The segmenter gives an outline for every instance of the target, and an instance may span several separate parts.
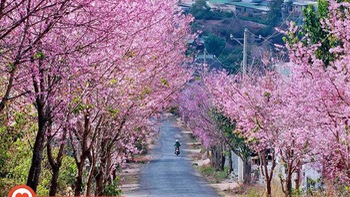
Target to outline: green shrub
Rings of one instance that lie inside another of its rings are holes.
[[[122,193],[121,189],[119,188],[119,184],[118,184],[120,180],[120,177],[117,177],[111,184],[107,185],[104,189],[106,195],[109,196],[120,196]]]
[[[214,167],[210,166],[200,166],[202,167],[197,167],[202,175],[202,176],[206,177],[209,181],[210,182],[220,183],[221,182],[226,178],[227,178],[227,173],[228,169],[226,166],[225,169],[222,171],[216,171]]]

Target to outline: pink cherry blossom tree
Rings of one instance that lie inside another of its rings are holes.
[[[253,78],[245,75],[244,79],[238,76],[230,76],[223,72],[206,79],[210,91],[214,96],[214,102],[217,107],[222,110],[225,115],[236,121],[236,131],[246,137],[246,142],[258,155],[260,159],[260,171],[264,178],[266,185],[266,192],[268,196],[272,196],[271,189],[271,182],[274,177],[277,162],[282,164],[285,172],[279,175],[284,192],[287,196],[291,195],[292,187],[292,175],[300,170],[301,165],[307,162],[313,135],[305,131],[304,122],[299,121],[300,114],[294,113],[291,109],[295,106],[288,91],[290,79],[281,77],[277,72],[267,72],[265,76]]]
[[[83,7],[84,3],[70,0],[56,0],[52,1],[38,0],[23,0],[19,1],[13,0],[5,0],[0,2],[0,19],[1,23],[0,36],[0,45],[1,49],[0,54],[1,70],[4,75],[4,79],[0,85],[4,90],[1,94],[0,107],[0,111],[3,110],[7,102],[15,99],[29,93],[31,90],[13,90],[13,86],[25,86],[26,84],[22,79],[22,66],[24,62],[30,64],[36,51],[36,46],[41,43],[43,38],[49,36],[54,27],[65,17],[72,12]]]
[[[241,81],[239,77],[233,76],[228,76],[224,71],[213,78],[206,80],[210,90],[214,96],[216,105],[223,111],[225,115],[236,121],[236,130],[247,138],[247,142],[251,147],[259,156],[261,164],[261,171],[264,177],[266,184],[267,195],[271,196],[271,183],[274,170],[276,166],[276,156],[275,141],[278,134],[278,130],[273,123],[274,123],[274,117],[270,115],[276,98],[271,96],[277,85],[265,78],[254,80],[250,79],[246,76],[244,81]],[[267,160],[268,153],[271,158],[271,166]]]
[[[68,133],[77,146],[81,144],[80,150],[76,150],[76,159],[79,169],[83,169],[86,159],[91,157],[92,146],[101,135],[113,135],[113,132],[121,133],[122,138],[110,141],[112,149],[132,150],[135,141],[146,136],[150,131],[148,118],[168,105],[177,90],[188,78],[188,74],[180,66],[185,59],[185,38],[189,35],[188,24],[191,19],[183,15],[177,7],[175,1],[121,1],[115,2],[94,0],[88,1],[71,1],[67,0],[47,1],[13,1],[1,1],[0,7],[1,33],[1,69],[7,73],[1,87],[4,91],[1,97],[0,110],[3,110],[7,102],[21,96],[26,96],[26,101],[34,104],[38,113],[38,131],[34,145],[32,163],[28,177],[27,184],[35,190],[38,184],[42,155],[47,135],[49,160],[54,172],[53,180],[57,176],[61,160],[59,156],[55,162],[51,155],[51,141],[56,140],[63,146]],[[82,184],[77,180],[76,194],[80,193]],[[95,151],[99,160],[101,152]],[[116,158],[112,166],[120,161]],[[53,188],[50,194],[56,193]],[[143,131],[138,133],[138,127]]]
[[[262,173],[266,183],[267,196],[271,196],[271,183],[277,163],[281,163],[283,173],[279,175],[285,196],[291,196],[293,174],[300,175],[301,166],[307,163],[318,165],[320,170],[325,177],[340,185],[347,185],[349,181],[349,134],[348,130],[349,92],[348,82],[349,40],[348,36],[349,32],[349,3],[341,3],[331,2],[329,19],[324,20],[325,29],[339,41],[339,45],[329,51],[336,54],[336,60],[327,66],[315,57],[318,44],[306,46],[301,42],[296,44],[289,48],[291,62],[288,67],[290,71],[290,76],[283,76],[274,71],[266,72],[266,76],[258,77],[254,76],[248,77],[230,76],[223,72],[204,79],[208,91],[212,96],[212,105],[221,110],[229,119],[237,121],[236,131],[245,136],[250,147],[259,154]],[[192,114],[199,113],[195,107],[201,102],[195,102],[192,106],[188,100],[189,105],[187,108]],[[300,176],[296,181],[296,190],[299,186]],[[208,134],[207,141],[211,140]]]
[[[208,81],[216,80],[216,75],[204,72],[201,78],[205,78],[205,80],[197,80],[188,84],[186,88],[182,90],[178,100],[179,110],[182,119],[186,122],[187,126],[191,128],[196,136],[200,139],[203,145],[207,147],[215,147],[220,150],[220,149],[224,143],[226,150],[232,151],[241,158],[244,163],[243,173],[244,175],[243,179],[244,183],[250,183],[251,179],[251,163],[249,159],[251,152],[247,145],[244,141],[244,137],[234,132],[235,127],[235,123],[221,113],[220,106],[214,105],[215,97],[208,88],[212,88],[211,84],[205,82]],[[222,153],[218,153],[222,155],[218,157],[217,151],[212,149],[213,155],[214,156],[211,160],[213,166],[218,170],[220,170],[224,162]],[[214,164],[220,164],[218,166]]]
[[[349,83],[347,79],[348,78],[347,65],[349,61],[349,40],[347,36],[349,30],[348,26],[349,22],[349,3],[337,3],[331,0],[329,10],[330,10],[328,19],[323,20],[324,30],[328,32],[338,40],[339,45],[329,51],[337,56],[328,66],[316,59],[314,53],[319,43],[306,47],[300,44],[292,46],[290,50],[290,56],[295,65],[292,69],[294,81],[299,82],[295,84],[294,89],[304,90],[306,93],[294,97],[298,101],[303,101],[304,113],[303,118],[309,129],[312,129],[315,134],[315,147],[313,151],[321,172],[327,178],[341,186],[349,184],[349,145],[348,120],[349,96],[348,87]]]
[[[167,2],[141,1],[136,4],[132,2],[120,2],[115,5],[116,13],[129,13],[129,19],[124,22],[126,16],[118,16],[123,23],[110,38],[104,47],[96,51],[96,55],[104,58],[90,66],[85,78],[81,78],[79,83],[72,84],[76,87],[72,95],[78,95],[71,106],[77,105],[72,121],[73,126],[69,133],[78,169],[78,174],[75,185],[75,195],[80,195],[82,191],[83,179],[83,172],[87,159],[90,166],[89,176],[86,191],[89,195],[92,191],[92,180],[96,183],[95,195],[105,195],[104,187],[113,182],[116,175],[116,168],[123,163],[127,154],[137,152],[135,142],[143,140],[152,133],[150,118],[158,113],[169,105],[169,101],[174,97],[178,89],[187,81],[189,76],[186,70],[180,66],[185,59],[185,39],[189,32],[188,25],[190,19],[179,13],[175,8],[174,2]]]

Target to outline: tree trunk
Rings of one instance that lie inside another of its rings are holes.
[[[224,171],[225,163],[226,158],[224,154],[224,147],[222,146],[220,146],[221,150],[221,157],[220,155],[221,159],[221,163],[219,164],[221,164],[220,169],[221,167],[221,171]]]
[[[44,132],[42,131],[38,131],[35,143],[34,145],[33,154],[31,165],[28,176],[27,181],[27,185],[32,188],[35,193],[38,185],[39,178],[41,171],[42,154],[44,145]],[[40,127],[39,130],[41,130]]]
[[[15,75],[17,68],[17,64],[20,63],[16,60],[14,63],[14,68],[11,70],[9,79],[8,80],[8,81],[5,93],[1,99],[0,100],[0,112],[2,112],[5,108],[6,104],[9,100],[8,96],[9,97],[10,96],[13,85],[15,79]],[[4,6],[4,4],[1,5]]]
[[[61,154],[59,153],[57,160],[57,162],[53,165],[51,165],[52,171],[52,175],[50,187],[49,194],[49,196],[56,196],[58,184],[59,173],[62,162],[63,154]]]
[[[286,183],[287,193],[284,195],[287,197],[291,197],[292,193],[292,182],[291,181],[287,181]]]
[[[271,180],[267,180],[269,181],[266,181],[266,197],[272,197],[271,182]]]
[[[86,190],[86,196],[90,196],[91,194],[93,179],[93,178],[95,174],[95,168],[96,164],[95,161],[94,156],[92,153],[90,159],[89,157],[90,163],[90,167],[91,165],[88,177],[87,185]],[[94,152],[93,149],[92,152]]]
[[[275,153],[273,149],[271,151],[271,156],[272,160],[271,163],[271,167],[272,168],[268,169],[268,161],[267,156],[268,158],[267,150],[262,151],[258,153],[260,161],[260,169],[266,183],[266,195],[267,197],[271,197],[272,196],[271,185],[272,180],[275,167],[276,167],[276,164]]]
[[[86,157],[86,153],[83,153],[83,154],[80,159],[80,161],[81,162],[77,163],[78,172],[75,182],[75,196],[80,196],[82,191],[83,191],[83,178],[84,164]]]
[[[59,172],[60,168],[62,164],[62,160],[64,155],[65,142],[67,133],[67,130],[64,130],[63,133],[62,140],[58,153],[56,160],[56,162],[54,161],[51,149],[50,138],[53,136],[48,137],[47,151],[48,159],[52,169],[52,175],[50,188],[49,192],[49,196],[56,196],[58,184]],[[49,129],[49,133],[51,134],[51,129]]]
[[[46,125],[47,121],[44,110],[44,104],[37,99],[36,104],[37,104],[38,118],[38,130],[36,138],[34,145],[33,152],[32,160],[27,180],[27,185],[32,188],[35,193],[38,185],[39,178],[41,171],[42,154],[43,154]]]
[[[287,169],[286,177],[285,186],[285,197],[291,197],[292,191],[292,166],[289,165]]]
[[[232,156],[232,152],[233,151],[229,150],[229,156],[228,154],[229,159],[228,163],[229,161],[229,165],[228,174],[229,174],[233,172],[233,165]]]
[[[96,171],[97,173],[95,176],[96,187],[95,196],[99,196],[104,195],[104,186],[107,186],[105,185],[104,185],[106,169],[107,161],[106,156],[108,153],[108,143],[104,143],[106,144],[101,144],[101,146],[100,151],[101,149],[100,156],[100,165],[98,166]]]
[[[212,146],[211,150],[212,154],[211,159],[211,164],[215,169],[217,171],[222,171],[223,169],[224,164],[222,163],[225,161],[223,157],[222,148],[220,145],[218,146]]]
[[[251,182],[251,159],[249,156],[248,158],[244,158],[243,163],[243,183],[246,184],[250,184]]]
[[[217,153],[216,146],[212,146],[211,149],[211,156],[210,160],[211,166],[215,168],[215,169],[219,168],[218,165],[219,162],[217,160]]]
[[[98,196],[106,195],[105,187],[110,186],[110,183],[114,180],[110,180],[110,175],[109,177],[110,172],[111,162],[112,151],[111,150],[113,146],[111,145],[114,144],[110,142],[108,143],[102,143],[100,147],[101,155],[101,159],[100,163],[101,163],[96,171],[97,173],[95,177],[96,185],[96,190],[95,195]]]
[[[299,167],[296,171],[295,187],[295,188],[298,192],[300,188],[301,171]]]
[[[52,175],[50,188],[49,192],[49,196],[56,196],[58,184],[59,172],[60,167],[56,166],[58,167],[52,168],[52,173],[53,173]]]
[[[77,196],[80,196],[82,190],[83,184],[83,161],[81,161],[78,166],[78,172],[75,182],[75,194],[73,195]]]
[[[84,115],[84,120],[83,127],[78,129],[81,129],[83,134],[82,141],[80,142],[81,148],[82,149],[80,155],[79,154],[75,147],[74,140],[72,134],[72,132],[70,132],[71,143],[74,154],[75,159],[77,166],[78,173],[75,182],[75,196],[80,196],[81,193],[83,188],[83,173],[85,161],[88,157],[90,153],[90,149],[88,146],[88,134],[90,130],[89,125],[90,127],[90,123],[89,114],[87,113],[85,114]]]
[[[103,174],[100,170],[95,177],[96,185],[96,187],[95,196],[99,196],[103,195],[104,190],[103,185]]]

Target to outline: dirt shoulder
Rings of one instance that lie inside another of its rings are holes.
[[[123,193],[133,191],[138,189],[139,187],[140,172],[145,164],[149,163],[152,159],[152,156],[148,153],[145,154],[135,155],[129,162],[124,165],[121,173],[120,174],[120,188]],[[148,143],[147,148],[148,151],[154,148],[154,141],[150,140]],[[160,136],[156,136],[157,139]]]

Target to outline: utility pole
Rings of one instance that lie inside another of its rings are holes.
[[[243,50],[243,66],[242,70],[243,74],[243,78],[246,74],[247,68],[247,43],[248,31],[246,27],[244,30],[244,35]]]

